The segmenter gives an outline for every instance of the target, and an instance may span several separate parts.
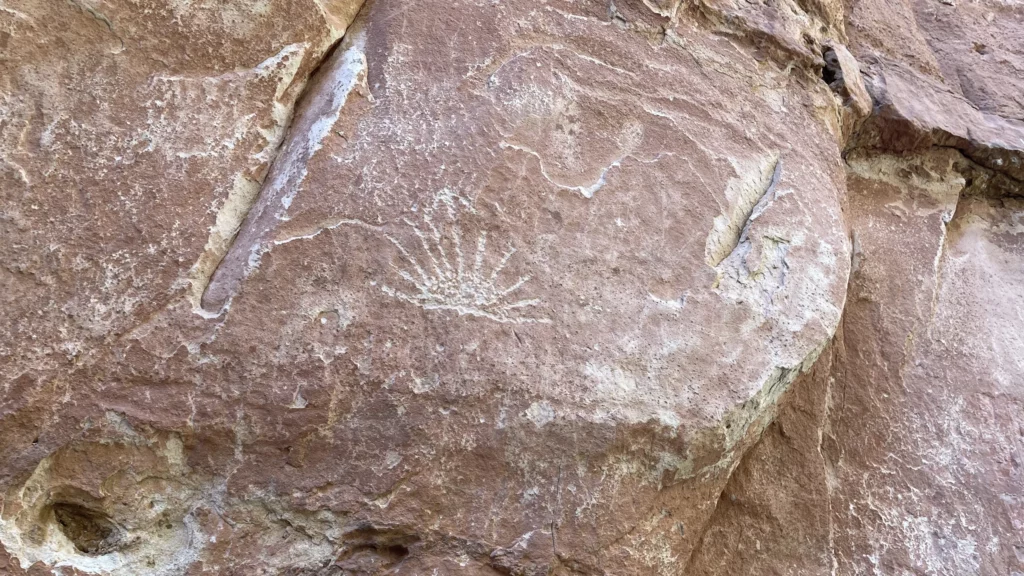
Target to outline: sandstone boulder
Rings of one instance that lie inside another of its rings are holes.
[[[1022,103],[1016,98],[1021,10],[1005,5],[807,3],[509,1],[79,2],[0,7],[0,176],[4,323],[0,321],[0,572],[15,574],[396,574],[1024,574],[1022,358]],[[953,40],[960,34],[978,35],[967,56]]]

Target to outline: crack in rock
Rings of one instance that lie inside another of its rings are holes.
[[[732,205],[728,212],[715,218],[713,228],[706,241],[705,258],[709,266],[717,267],[731,255],[746,240],[751,223],[764,212],[774,200],[776,186],[781,178],[782,162],[779,156],[762,164],[756,173],[731,180],[726,195],[731,201]],[[769,177],[769,167],[773,165]]]
[[[364,50],[366,36],[358,15],[342,39],[341,45],[331,53],[313,74],[306,94],[299,100],[298,111],[257,197],[226,254],[217,267],[201,299],[201,313],[215,317],[225,312],[243,280],[257,268],[261,258],[272,246],[270,239],[280,222],[287,220],[287,213],[307,174],[306,165],[323,144],[340,115],[352,91],[365,86],[366,60]]]

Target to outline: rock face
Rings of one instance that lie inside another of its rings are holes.
[[[407,0],[129,3],[84,1],[0,6],[0,254],[4,321],[0,325],[0,574],[473,575],[1024,574],[1024,100],[1024,9],[998,0],[763,4],[708,0],[443,2]]]

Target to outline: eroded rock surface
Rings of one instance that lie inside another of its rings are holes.
[[[1022,325],[1022,106],[1016,86],[1022,11],[1003,3],[798,3],[321,1],[248,4],[77,2],[0,7],[0,181],[3,205],[0,437],[0,569],[13,574],[1005,574],[1024,573]]]

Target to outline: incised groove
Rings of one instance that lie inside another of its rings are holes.
[[[782,175],[782,162],[779,156],[761,163],[756,172],[730,181],[726,196],[731,205],[727,212],[714,219],[712,231],[708,236],[705,249],[705,260],[709,266],[716,267],[729,257],[747,237],[751,223],[764,212],[774,199],[776,187]]]
[[[217,267],[203,293],[200,306],[206,314],[217,316],[224,312],[246,276],[257,268],[263,254],[271,248],[270,240],[279,223],[287,218],[287,212],[307,175],[306,167],[309,161],[323,145],[353,90],[365,85],[366,61],[364,50],[365,32],[358,14],[336,48],[328,53],[323,62],[313,73],[304,93],[297,101],[296,114],[258,195],[226,254]]]

